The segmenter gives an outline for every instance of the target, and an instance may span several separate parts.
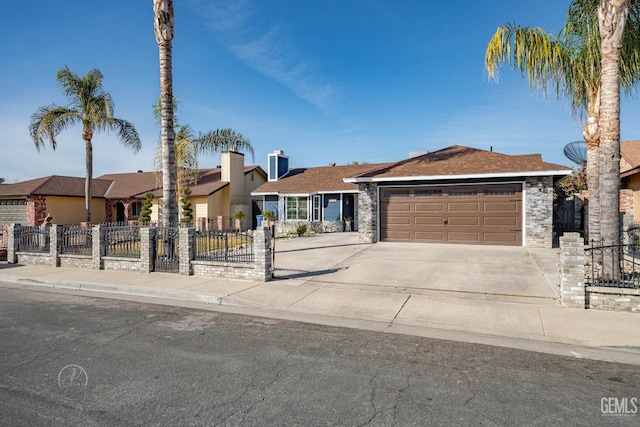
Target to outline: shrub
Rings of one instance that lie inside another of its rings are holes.
[[[298,226],[296,230],[298,236],[303,236],[307,231],[307,225],[305,224],[301,224],[303,225]]]
[[[152,201],[154,196],[152,192],[145,193],[145,199],[143,203],[142,203],[140,215],[137,221],[144,223],[148,223],[151,221],[152,207],[153,202]]]
[[[181,202],[182,214],[181,221],[186,223],[190,223],[193,219],[193,212],[191,206],[190,199],[191,191],[188,187],[183,190],[183,195],[180,200]]]

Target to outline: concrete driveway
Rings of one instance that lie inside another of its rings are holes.
[[[557,269],[559,258],[557,249],[530,249],[521,247],[458,245],[382,242],[374,244],[364,244],[359,242],[357,233],[334,233],[301,238],[281,239],[276,240],[275,273],[276,279],[295,281],[301,285],[312,282],[314,286],[335,286],[393,292],[420,293],[435,296],[481,299],[548,305],[558,305],[559,277]]]

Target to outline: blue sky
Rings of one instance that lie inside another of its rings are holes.
[[[265,167],[267,153],[282,148],[293,167],[402,160],[412,151],[431,151],[457,144],[512,154],[541,153],[546,161],[571,165],[561,152],[565,143],[581,139],[581,124],[575,122],[564,102],[534,94],[519,74],[503,66],[499,83],[489,81],[483,67],[485,46],[499,24],[514,21],[522,25],[536,25],[551,31],[559,31],[570,1],[467,0],[455,3],[403,0],[175,0],[174,93],[181,99],[180,120],[201,131],[229,127],[248,137],[256,149],[255,162]],[[80,76],[95,67],[104,73],[104,86],[114,97],[117,117],[132,121],[142,137],[143,148],[136,156],[124,148],[113,135],[99,134],[94,137],[94,175],[151,169],[159,132],[152,115],[152,106],[159,95],[158,47],[154,38],[152,0],[113,0],[107,3],[90,0],[58,1],[7,2],[0,34],[0,176],[11,182],[54,174],[84,176],[84,150],[80,128],[71,128],[60,134],[58,150],[36,151],[28,133],[29,117],[41,106],[67,102],[55,79],[56,72],[65,65]],[[621,139],[640,139],[639,101],[623,101]],[[213,167],[219,163],[219,156],[201,157],[201,167]]]

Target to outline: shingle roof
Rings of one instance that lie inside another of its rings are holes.
[[[544,162],[539,154],[521,155],[509,155],[457,145],[454,145],[443,149],[401,161],[382,168],[357,175],[356,178],[381,178],[431,176],[495,174],[513,173],[514,174],[549,171],[571,171],[571,168],[553,163]]]
[[[103,175],[99,178],[113,180],[114,184],[107,196],[109,199],[122,198],[143,198],[147,192],[152,192],[155,197],[162,197],[162,182],[160,173],[152,172],[139,172],[137,173],[127,173]],[[198,181],[196,185],[190,187],[192,191],[192,196],[207,196],[213,194],[229,184],[221,181],[221,168],[213,168],[211,169],[201,169],[199,172]],[[244,166],[244,173],[246,174],[256,170],[266,176],[266,175],[258,165]]]
[[[620,153],[623,158],[629,163],[630,167],[627,169],[632,169],[636,167],[640,166],[640,140],[634,140],[630,141],[621,141],[620,146]]]
[[[382,163],[378,164],[369,164],[299,168],[291,169],[287,175],[277,181],[268,182],[257,188],[253,193],[278,193],[287,194],[298,193],[305,194],[317,192],[342,191],[357,191],[358,187],[356,184],[346,183],[342,179],[354,176],[373,170],[390,165],[392,163]]]
[[[85,185],[85,178],[54,175],[11,184],[0,184],[0,196],[20,196],[39,195],[62,196],[71,196],[84,197]],[[104,197],[112,182],[111,180],[99,179],[97,178],[92,180],[92,196],[101,198]]]
[[[143,195],[147,192],[152,191],[162,186],[161,178],[154,172],[138,172],[134,173],[126,173],[106,174],[99,177],[98,179],[110,180],[114,183],[107,193],[106,197],[110,199],[121,199],[134,198],[141,194]]]

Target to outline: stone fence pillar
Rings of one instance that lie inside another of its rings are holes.
[[[21,228],[21,224],[11,224],[8,229],[7,250],[7,263],[18,263],[17,253],[19,250],[19,237]]]
[[[563,307],[585,308],[585,302],[584,255],[584,245],[583,240],[578,233],[565,233],[560,239],[560,263],[561,285],[561,299]]]
[[[155,241],[157,230],[155,227],[145,227],[140,229],[140,238],[141,242],[140,249],[140,266],[141,272],[150,273],[153,271],[154,267],[155,245]]]
[[[54,267],[59,267],[59,255],[61,251],[61,247],[63,242],[63,228],[57,224],[52,224],[49,228],[50,237],[49,246],[49,250],[51,261],[50,265]]]
[[[270,229],[259,227],[254,231],[253,238],[254,266],[254,276],[256,280],[265,282],[271,280],[273,272],[271,258],[271,234]]]
[[[195,228],[179,228],[179,275],[192,275],[193,273],[191,262],[195,257]]]
[[[92,255],[91,268],[99,271],[102,267],[102,257],[106,255],[106,248],[107,244],[106,233],[106,226],[99,224],[92,227]]]

